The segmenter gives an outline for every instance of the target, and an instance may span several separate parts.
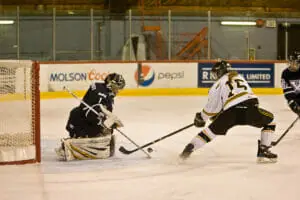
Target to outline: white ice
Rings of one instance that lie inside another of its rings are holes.
[[[178,155],[189,141],[198,133],[200,129],[191,128],[153,145],[152,159],[147,159],[141,151],[128,155],[117,152],[115,157],[107,160],[63,162],[58,162],[53,149],[59,145],[60,138],[67,136],[65,125],[70,109],[79,103],[74,99],[59,99],[55,100],[42,100],[41,107],[42,163],[19,166],[0,166],[0,200],[83,200],[87,199],[116,200],[272,200],[300,200],[300,191],[298,183],[300,179],[300,122],[290,131],[278,146],[274,147],[273,151],[279,154],[279,161],[275,164],[256,164],[257,141],[260,136],[260,130],[252,127],[236,127],[230,130],[226,136],[219,136],[211,143],[196,152],[184,163],[177,163]],[[124,122],[125,126],[122,131],[139,144],[144,144],[189,124],[193,121],[195,112],[200,111],[206,102],[207,96],[181,97],[117,97],[115,105],[115,112]],[[296,117],[288,108],[282,95],[268,96],[260,96],[261,106],[271,111],[275,114],[277,124],[276,139],[280,136]],[[136,148],[121,135],[117,134],[117,147],[122,145],[129,149]]]

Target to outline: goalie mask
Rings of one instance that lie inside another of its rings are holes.
[[[295,51],[294,53],[289,56],[289,65],[288,69],[293,72],[297,71],[299,70],[300,62],[300,53],[299,51]]]
[[[107,87],[108,88],[115,94],[116,94],[125,87],[125,81],[122,75],[116,73],[112,73],[107,75],[104,81]]]
[[[222,77],[225,74],[232,70],[231,65],[231,64],[223,60],[221,60],[214,64],[211,71],[214,78],[218,79]]]

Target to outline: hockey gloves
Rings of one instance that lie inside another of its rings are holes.
[[[100,105],[101,111],[106,115],[106,119],[103,123],[106,128],[110,129],[119,128],[117,127],[122,127],[124,126],[120,119],[115,115],[113,113],[106,109],[106,107],[101,104]]]
[[[104,126],[110,129],[119,128],[117,127],[122,127],[124,126],[120,119],[115,115],[111,114],[113,115],[107,116],[107,118],[104,122],[104,124],[103,122]]]
[[[194,125],[197,127],[204,127],[205,126],[205,122],[202,117],[200,112],[196,113],[196,115],[194,121]]]
[[[292,111],[299,115],[300,115],[300,107],[296,101],[292,100],[291,99],[288,103],[290,108],[291,108]]]

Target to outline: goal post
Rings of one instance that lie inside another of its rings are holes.
[[[22,164],[40,162],[41,160],[40,133],[40,113],[39,66],[39,62],[20,60],[0,60],[0,165],[9,164]]]

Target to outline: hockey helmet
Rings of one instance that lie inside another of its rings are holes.
[[[211,71],[213,76],[217,79],[221,78],[222,76],[230,71],[231,71],[232,67],[231,69],[231,64],[223,60],[219,60],[221,61],[216,62],[213,66]]]
[[[117,94],[119,90],[122,90],[125,86],[125,81],[122,75],[115,73],[111,73],[107,75],[104,81],[108,89],[109,88],[113,93]]]
[[[300,66],[300,51],[296,51],[292,53],[289,57],[289,70],[292,71],[298,71]]]

